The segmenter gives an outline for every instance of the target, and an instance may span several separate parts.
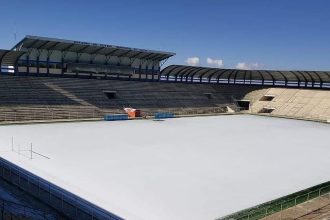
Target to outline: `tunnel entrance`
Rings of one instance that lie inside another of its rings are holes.
[[[249,110],[250,108],[250,101],[248,100],[238,100],[236,101],[238,106],[240,109],[241,110]]]

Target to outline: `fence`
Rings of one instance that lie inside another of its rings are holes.
[[[82,108],[78,111],[68,111],[64,109],[61,111],[55,111],[51,110],[47,111],[45,108],[43,112],[31,110],[23,112],[0,112],[0,122],[10,122],[33,121],[40,121],[63,120],[69,120],[92,119],[102,119],[106,115],[113,115],[122,114],[122,109],[114,110],[107,110],[105,109],[101,111],[99,110],[85,110]],[[174,108],[152,109],[141,109],[142,115],[147,116],[153,116],[157,112],[170,112],[177,116],[184,115],[214,114],[219,114],[227,112],[227,106],[220,106],[218,107],[212,107],[190,108]]]
[[[102,118],[104,114],[102,112],[98,111],[87,111],[89,110],[84,111],[83,109],[79,111],[71,111],[63,109],[62,111],[54,111],[45,109],[41,111],[30,109],[32,110],[27,110],[24,112],[13,112],[15,111],[7,112],[0,112],[0,121],[5,122],[29,121],[37,121],[35,120],[43,121],[50,120],[65,119],[72,120],[86,118]]]
[[[154,116],[155,113],[160,112],[169,112],[175,115],[175,116],[190,115],[195,115],[214,114],[222,114],[227,113],[227,108],[226,106],[223,106],[219,107],[211,107],[191,108],[169,108],[157,109],[153,111],[149,110],[143,111],[143,108],[141,113],[146,114],[149,116]]]
[[[277,212],[280,212],[287,209],[310,200],[330,193],[330,181],[325,183],[324,183],[292,194],[257,206],[217,219],[220,220],[224,220],[228,219],[235,220],[257,220],[273,214]]]
[[[72,219],[89,220],[123,220],[121,218],[69,192],[37,176],[0,157],[0,177],[1,177],[16,186],[55,209],[65,216]]]

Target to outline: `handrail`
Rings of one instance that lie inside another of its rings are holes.
[[[61,111],[57,112],[56,110],[50,109],[44,109],[40,108],[41,111],[37,113],[31,108],[31,112],[23,112],[30,109],[28,108],[22,110],[22,112],[13,111],[9,112],[0,112],[0,122],[6,123],[15,122],[41,121],[64,120],[75,120],[93,118],[97,118],[101,120],[104,116],[106,114],[116,113],[120,113],[122,111],[120,109],[116,110],[105,110],[101,111],[94,109],[92,110],[80,111],[81,108],[77,108],[76,111],[69,111],[65,112]],[[192,107],[162,108],[162,111],[165,111],[174,113],[177,115],[187,115],[208,114],[212,114],[226,113],[226,106],[230,105],[223,104],[216,107],[198,107],[200,108]],[[156,111],[149,111],[147,109],[142,112],[146,115],[153,115]]]

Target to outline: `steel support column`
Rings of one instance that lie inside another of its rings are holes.
[[[221,83],[220,82],[220,79],[223,74],[231,70],[229,69],[227,69],[222,72],[217,76],[217,84]]]
[[[264,85],[264,81],[265,81],[263,74],[262,75],[261,71],[257,71],[259,74],[262,80],[262,85]]]
[[[47,70],[47,74],[48,76],[50,72],[49,67],[49,62],[50,58],[48,57],[47,56],[46,65]]]
[[[30,72],[30,64],[29,53],[26,57],[26,64],[27,68],[26,71],[28,75]]]
[[[154,81],[154,64],[152,67],[151,73],[152,71],[152,81]]]
[[[18,61],[17,61],[14,66],[14,75],[17,75],[15,74],[19,75]],[[0,71],[1,73],[1,69]]]
[[[148,79],[148,67],[149,69],[148,65],[146,65],[145,74],[145,79]]]
[[[303,73],[305,73],[309,76],[312,82],[312,88],[314,88],[315,82],[315,81],[312,75],[307,71],[305,72]],[[299,73],[303,75],[302,71],[301,73],[300,71]],[[319,77],[319,79],[320,79],[320,78]]]
[[[216,68],[214,71],[213,69],[212,75],[211,73],[208,77],[208,82],[211,83],[212,78],[214,74],[218,71]]]
[[[37,75],[39,75],[40,69],[40,61],[39,63],[40,59],[40,55],[38,55],[37,58]]]
[[[239,72],[236,70],[234,70],[228,75],[227,84],[230,84],[230,79],[233,73]],[[235,85],[235,82],[234,83]]]
[[[288,78],[280,71],[278,71],[282,76],[284,78],[285,82],[285,86],[289,85],[288,84]]]
[[[182,73],[181,78],[181,83],[183,80],[183,78],[185,78],[185,82],[188,82],[188,76],[194,69],[194,67],[188,67],[190,68],[185,68],[185,71]]]
[[[182,69],[176,72],[175,76],[175,80],[176,82],[179,80],[177,80],[182,71],[183,71],[187,68],[185,67],[182,68]],[[180,77],[180,81],[182,81],[182,74]]]
[[[245,86],[246,82],[246,76],[248,71],[246,70],[244,70],[244,74],[243,83]]]
[[[318,78],[320,82],[320,87],[322,88],[324,81],[323,80],[318,73],[319,72],[313,71],[309,72],[310,73],[315,74]]]
[[[266,71],[263,72],[267,73],[272,79],[272,84],[274,87],[276,79],[274,77],[270,72]]]
[[[193,69],[194,70],[189,73],[189,77],[191,77],[190,82],[194,82],[194,78],[197,73],[202,70],[203,70],[203,67],[196,67]],[[190,75],[191,74],[193,75]]]
[[[160,81],[161,77],[161,68],[162,67],[158,66],[158,81]]]
[[[238,69],[235,73],[234,78],[234,84],[236,84],[236,79],[239,73],[239,71]]]
[[[4,52],[2,56],[0,58],[0,72],[2,72],[1,67],[3,58],[11,51],[7,51],[5,52]]]
[[[64,59],[62,56],[61,61],[61,73],[63,77],[64,74]]]
[[[300,87],[300,85],[301,81],[299,77],[294,71],[290,71],[290,73],[292,73],[296,78],[298,82],[298,87]],[[307,82],[308,84],[307,79],[304,75],[303,75],[302,75],[305,81],[305,87],[307,87]]]
[[[214,75],[215,77],[217,73],[218,73],[219,69],[215,69],[215,71],[211,74],[210,74],[208,78],[209,78],[209,82],[213,79]]]
[[[202,82],[202,80],[205,74],[206,75],[208,73],[213,71],[213,69],[210,69],[204,72],[204,73],[200,75],[200,82]],[[209,81],[210,81],[210,80],[209,79]]]
[[[174,66],[174,68],[172,68],[172,69],[168,71],[167,75],[166,76],[168,82],[169,80],[169,78],[171,74],[174,70],[182,67],[183,66]],[[167,71],[167,68],[166,69]]]
[[[311,72],[313,73],[317,76],[320,82],[320,86],[321,88],[323,84],[323,80],[317,72]]]

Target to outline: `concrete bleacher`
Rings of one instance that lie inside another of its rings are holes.
[[[285,88],[274,88],[257,86],[235,85],[193,84],[166,82],[149,82],[68,78],[24,76],[14,76],[0,75],[0,122],[46,120],[79,119],[102,118],[106,114],[124,113],[123,108],[130,107],[142,110],[144,116],[152,115],[159,111],[171,111],[178,115],[191,114],[225,113],[228,108],[239,111],[237,100],[250,101],[250,109],[244,112],[248,113],[268,115],[322,121],[330,121],[330,94],[328,90]],[[105,91],[114,91],[117,95],[112,100],[106,96]],[[273,96],[272,100],[266,100],[264,96]],[[272,111],[262,111],[266,108]]]
[[[258,92],[252,92],[246,95],[246,99],[252,100],[251,112],[257,114],[264,108],[273,109],[273,111],[268,115],[303,119],[319,121],[330,121],[330,92],[327,90],[303,89],[285,88],[268,88],[262,90]],[[275,97],[270,101],[263,101],[262,96],[270,96]]]
[[[94,118],[101,118],[108,113],[123,113],[123,107],[130,107],[141,109],[144,115],[151,115],[158,111],[170,111],[179,114],[191,114],[222,113],[226,111],[226,106],[235,106],[233,97],[240,98],[248,91],[253,91],[248,87],[243,87],[237,90],[237,86],[225,86],[193,84],[184,84],[153,82],[125,81],[109,80],[86,79],[22,76],[10,76],[0,75],[0,121],[20,121],[43,120],[73,119]],[[110,99],[105,95],[104,91],[116,91],[116,98]]]

